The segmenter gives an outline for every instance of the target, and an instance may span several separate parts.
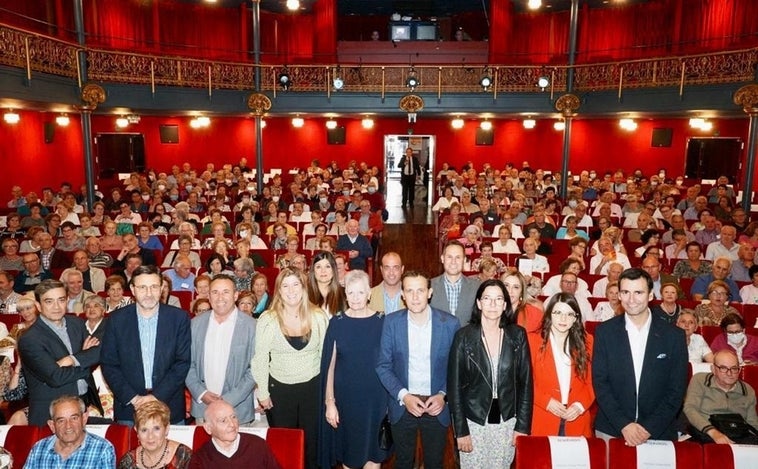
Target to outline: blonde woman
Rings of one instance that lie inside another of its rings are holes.
[[[287,267],[282,269],[275,282],[274,295],[270,308],[261,315],[257,323],[255,352],[252,362],[252,374],[258,386],[257,394],[261,407],[265,410],[271,427],[300,428],[305,431],[307,469],[316,468],[316,447],[318,426],[322,405],[319,401],[320,369],[323,342],[328,323],[327,315],[318,307],[310,302],[306,291],[307,281],[303,271]]]

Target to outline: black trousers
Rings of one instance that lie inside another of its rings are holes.
[[[320,410],[319,401],[319,388],[320,378],[317,376],[304,383],[288,384],[279,382],[269,376],[269,390],[273,407],[266,412],[269,425],[273,427],[303,429],[305,433],[305,453],[306,469],[317,469],[317,455],[318,419]]]
[[[421,437],[424,462],[424,469],[441,469],[443,465],[443,458],[447,437],[447,427],[443,426],[436,417],[424,414],[420,417],[416,417],[406,411],[397,423],[392,424],[392,431],[396,456],[395,469],[412,469],[414,465],[414,460],[417,436],[417,432],[421,431]]]
[[[409,175],[401,174],[402,198],[402,205],[405,206],[408,202],[412,207],[414,203],[416,175]]]

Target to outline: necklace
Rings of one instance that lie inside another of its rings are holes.
[[[144,448],[140,448],[142,449],[140,456],[140,462],[142,466],[146,469],[154,469],[158,468],[168,452],[168,442],[167,439],[164,443],[164,447],[162,453],[160,457],[155,464],[151,466],[146,464],[144,456],[146,452]]]

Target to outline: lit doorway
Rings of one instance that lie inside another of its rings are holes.
[[[434,178],[432,177],[436,148],[436,138],[432,135],[384,135],[384,169],[385,205],[390,214],[390,219],[394,219],[393,212],[401,212],[402,190],[400,182],[401,170],[397,166],[407,148],[411,148],[418,159],[422,169],[421,175],[417,178],[414,201],[415,208],[430,207],[432,203]]]

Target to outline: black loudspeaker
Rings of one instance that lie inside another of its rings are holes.
[[[171,144],[175,144],[179,142],[179,134],[178,125],[160,125],[160,139],[161,143],[165,144],[169,143]]]
[[[53,143],[55,134],[55,124],[51,122],[45,122],[44,125],[44,140],[46,144],[50,144]]]
[[[346,130],[344,126],[340,126],[333,129],[327,129],[327,143],[331,145],[344,145],[346,142]]]
[[[673,129],[671,128],[654,128],[652,133],[651,147],[671,147],[672,143]]]
[[[477,127],[476,132],[476,142],[475,140],[476,145],[493,145],[494,141],[494,130],[485,130]]]

